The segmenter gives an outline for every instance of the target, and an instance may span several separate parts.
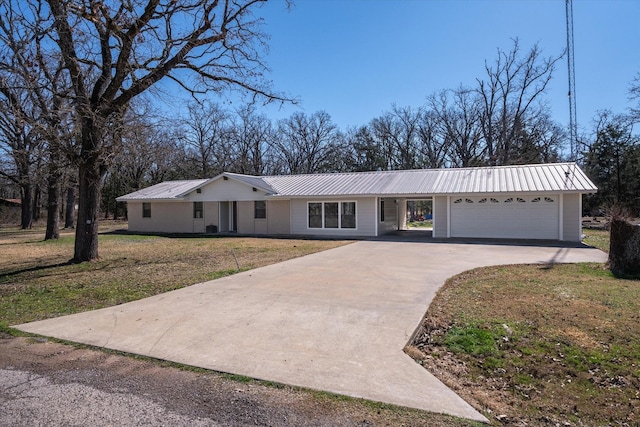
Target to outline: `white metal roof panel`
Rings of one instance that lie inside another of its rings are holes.
[[[297,175],[265,176],[261,177],[246,175],[226,173],[224,175],[265,191],[277,197],[392,196],[420,196],[453,194],[537,192],[573,192],[588,193],[598,191],[596,187],[575,163],[557,163],[532,165],[442,169],[340,173]],[[198,187],[206,185],[209,180],[194,180],[192,181],[170,181],[118,198],[120,201],[151,199],[176,199]]]
[[[524,192],[578,192],[587,193],[597,191],[597,187],[593,184],[579,167],[573,163],[549,164],[514,166],[488,167],[453,169],[442,169],[437,185],[432,189],[431,194],[493,193]]]
[[[193,190],[208,181],[207,179],[200,179],[196,180],[190,180],[168,181],[163,182],[137,191],[117,198],[118,201],[154,200],[162,200],[179,199],[180,196]]]

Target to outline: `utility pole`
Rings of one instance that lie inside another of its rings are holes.
[[[567,53],[568,69],[568,87],[569,109],[569,125],[570,147],[570,161],[576,161],[578,148],[577,145],[577,130],[576,107],[575,71],[574,52],[573,14],[573,4],[572,0],[565,0],[566,12]]]

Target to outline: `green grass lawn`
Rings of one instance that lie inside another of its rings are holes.
[[[478,406],[490,409],[486,416],[500,415],[502,422],[511,425],[632,425],[640,416],[640,281],[616,279],[603,264],[580,264],[558,265],[551,268],[535,265],[488,267],[466,272],[449,280],[437,295],[426,316],[422,330],[414,344],[424,353],[416,357],[427,367],[453,386],[462,389],[462,394]],[[608,236],[602,231],[587,231],[589,244],[608,249]]]
[[[237,272],[258,267],[351,243],[347,241],[221,237],[196,237],[174,238],[155,236],[115,234],[109,232],[124,225],[106,225],[101,228],[105,233],[99,236],[100,261],[72,265],[67,262],[73,255],[74,232],[64,232],[58,241],[43,241],[44,229],[23,230],[0,228],[0,332],[16,333],[7,326],[120,304]],[[304,393],[318,407],[342,405],[346,411],[361,414],[363,425],[396,425],[437,427],[464,426],[478,426],[482,424],[439,414],[431,414],[416,410],[314,391],[299,390],[295,393]],[[249,380],[239,376],[210,373],[238,381]],[[269,382],[258,382],[255,391],[269,387]]]
[[[427,314],[410,354],[493,420],[499,415],[501,425],[634,425],[640,414],[640,281],[615,279],[602,263],[548,266],[534,265],[490,267],[466,272],[449,280],[437,295]],[[26,231],[1,229],[0,239],[0,329],[16,324],[114,305],[245,270],[342,245],[349,242],[279,239],[233,238],[179,238],[105,233],[100,236],[100,261],[69,265],[73,250],[73,233],[66,233],[57,241],[42,241],[43,230]],[[608,250],[608,233],[588,229],[585,243]],[[435,425],[445,425],[452,420],[429,416]]]
[[[22,323],[115,305],[231,274],[347,244],[348,241],[202,237],[175,238],[155,236],[118,234],[104,233],[99,236],[100,260],[79,264],[68,263],[73,253],[74,236],[72,232],[64,233],[59,240],[42,241],[44,230],[29,230],[1,229],[0,237],[0,326]]]
[[[583,231],[586,237],[583,241],[584,243],[597,248],[605,252],[609,252],[609,231],[605,230],[593,229],[584,229]]]

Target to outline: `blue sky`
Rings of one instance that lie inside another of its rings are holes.
[[[264,110],[272,119],[287,117],[296,110],[310,114],[319,110],[325,110],[341,129],[367,124],[370,120],[391,109],[392,105],[417,107],[423,105],[427,96],[436,91],[474,85],[476,78],[484,77],[484,61],[494,62],[498,48],[508,51],[512,46],[512,38],[518,38],[523,52],[538,42],[545,56],[560,55],[566,46],[565,1],[558,0],[296,0],[293,8],[287,12],[284,0],[273,0],[259,12],[266,20],[266,32],[271,35],[269,55],[266,60],[271,69],[270,77],[275,88],[299,99],[300,106],[281,109],[269,107]],[[627,93],[630,82],[640,70],[640,0],[574,0],[574,25],[576,72],[576,92],[578,123],[582,130],[590,130],[595,111],[606,108],[622,113],[630,104]],[[563,124],[568,123],[567,66],[564,58],[558,64],[546,96],[553,119]]]

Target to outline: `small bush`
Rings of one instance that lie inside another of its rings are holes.
[[[640,277],[640,226],[634,225],[626,219],[621,217],[612,218],[610,229],[610,237],[609,266],[611,271],[616,277],[629,278]]]

